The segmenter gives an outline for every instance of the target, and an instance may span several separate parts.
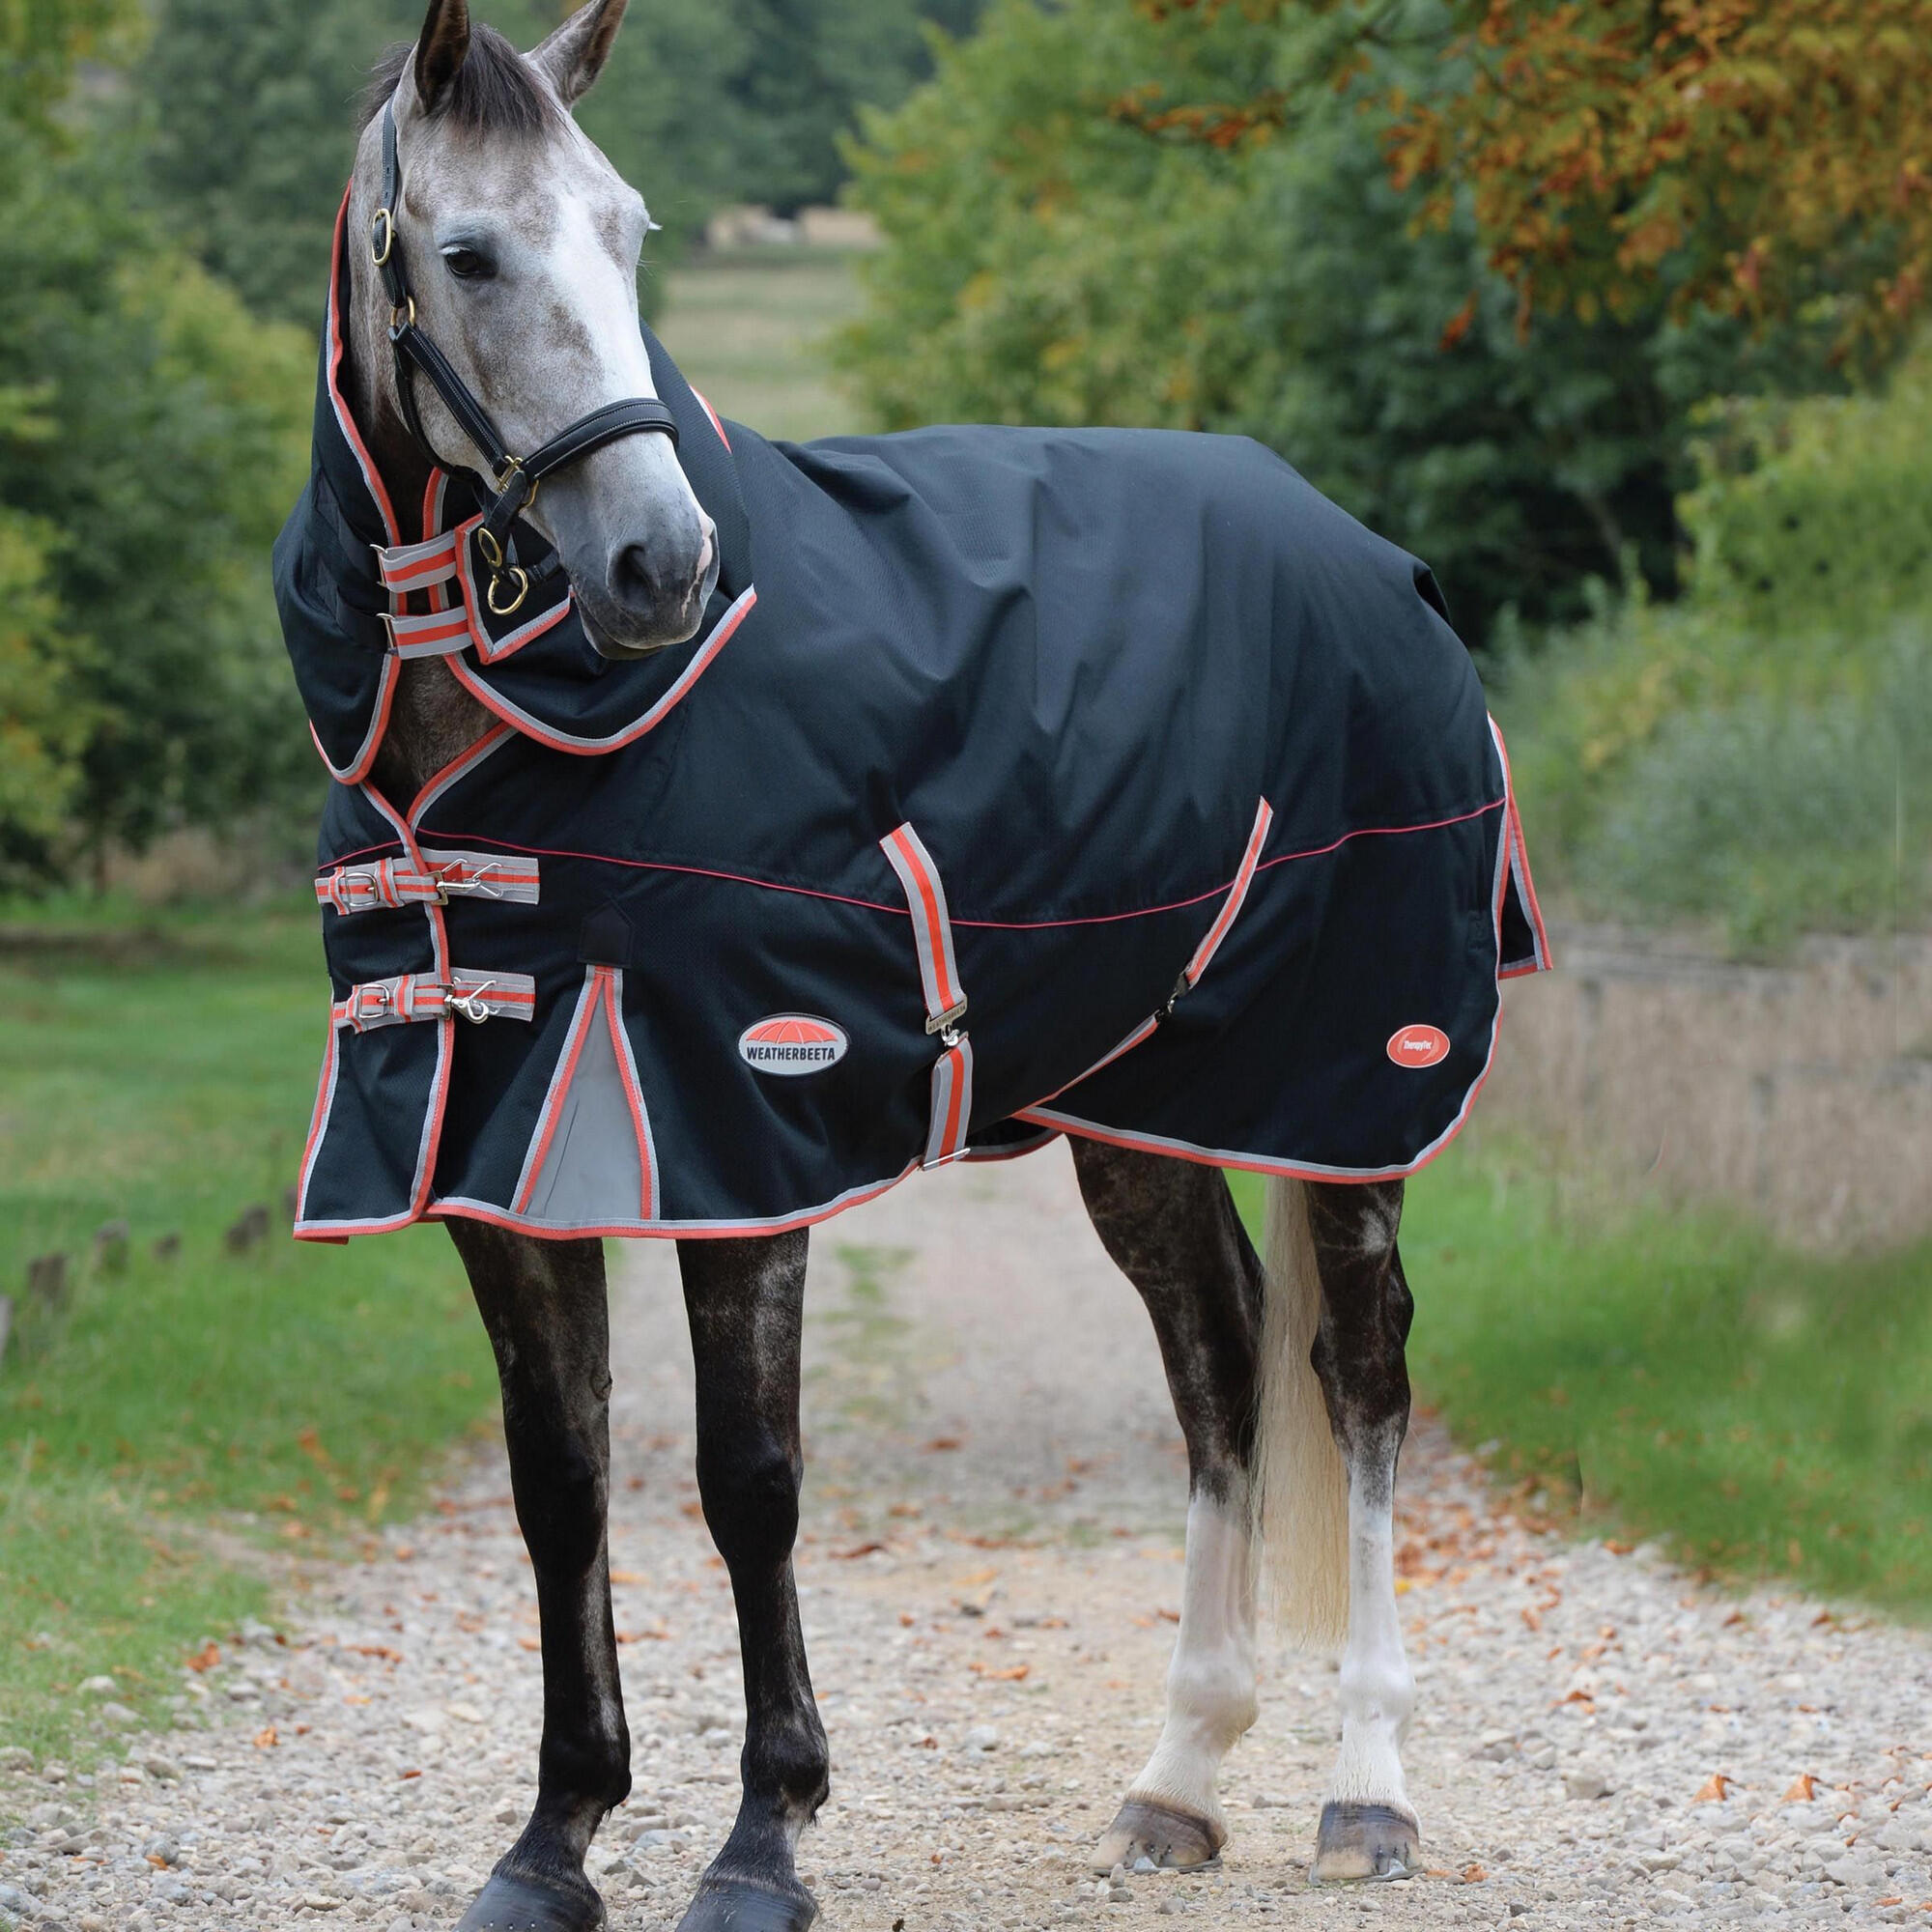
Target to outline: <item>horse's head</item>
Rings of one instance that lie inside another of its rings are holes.
[[[656,394],[639,326],[636,272],[648,220],[644,204],[576,124],[570,110],[599,73],[616,34],[626,0],[590,0],[526,58],[488,26],[472,26],[465,0],[431,0],[419,41],[381,70],[352,185],[349,226],[357,394],[394,448],[404,414],[387,340],[390,304],[362,242],[384,198],[383,106],[393,110],[403,178],[392,244],[403,258],[417,325],[492,417],[511,450],[527,451],[603,404]],[[548,476],[525,514],[557,549],[592,643],[607,657],[639,656],[694,634],[719,569],[715,529],[694,497],[667,436],[636,433],[608,443]],[[433,385],[415,373],[411,388],[426,441],[444,465],[489,473],[489,466]]]

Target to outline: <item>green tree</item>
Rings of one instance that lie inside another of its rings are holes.
[[[136,78],[147,126],[143,173],[151,195],[205,265],[239,290],[253,308],[316,327],[322,310],[330,234],[353,154],[353,104],[383,47],[414,32],[423,10],[397,0],[164,0],[155,39]]]
[[[36,707],[61,721],[37,734],[60,766],[59,814],[11,812],[5,848],[14,869],[57,870],[77,845],[139,844],[174,823],[218,821],[286,795],[308,754],[281,656],[268,582],[267,548],[303,475],[313,345],[302,331],[252,319],[234,294],[167,244],[120,194],[128,157],[110,142],[60,163],[42,161],[17,181],[0,239],[0,332],[8,383],[32,405],[0,433],[0,534],[29,602],[9,611],[7,729],[31,729]]]
[[[1387,118],[1334,93],[1303,99],[1292,129],[1231,143],[1153,138],[1117,106],[1161,61],[1185,56],[1166,84],[1179,98],[1258,99],[1306,65],[1308,24],[1259,23],[1233,7],[1193,21],[1183,38],[1113,0],[1072,0],[1052,10],[1003,0],[974,39],[944,51],[936,77],[895,113],[870,118],[855,156],[857,198],[879,218],[890,245],[867,269],[869,313],[845,340],[842,358],[876,411],[892,426],[940,419],[1151,424],[1246,433],[1268,442],[1356,515],[1434,564],[1464,634],[1480,642],[1505,605],[1541,623],[1579,613],[1591,577],[1618,581],[1633,555],[1652,584],[1671,588],[1679,556],[1674,494],[1689,484],[1690,408],[1712,389],[1762,386],[1823,354],[1793,332],[1752,343],[1740,326],[1706,317],[1673,325],[1662,298],[1628,319],[1566,317],[1522,337],[1515,290],[1492,270],[1467,215],[1417,236],[1416,200],[1388,182],[1381,150]]]

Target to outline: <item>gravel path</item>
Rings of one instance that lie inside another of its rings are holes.
[[[1406,1758],[1434,1870],[1410,1884],[1344,1894],[1307,1889],[1303,1877],[1338,1721],[1333,1669],[1264,1647],[1261,1720],[1225,1775],[1235,1836],[1218,1869],[1095,1884],[1086,1854],[1151,1744],[1179,1590],[1185,1468],[1147,1321],[1084,1223],[1064,1151],[915,1182],[818,1232],[810,1306],[806,1525],[799,1560],[804,1615],[834,1757],[834,1795],[802,1853],[829,1929],[1019,1928],[1161,1918],[1353,1925],[1916,1922],[1932,1918],[1932,1644],[1788,1597],[1722,1598],[1644,1553],[1559,1542],[1497,1512],[1478,1475],[1426,1421],[1405,1459],[1400,1562],[1421,1708]],[[128,1770],[83,1791],[54,1766],[0,1767],[0,1804],[32,1820],[0,1860],[0,1925],[253,1931],[315,1918],[400,1932],[449,1925],[526,1814],[540,1709],[533,1605],[498,1448],[465,1466],[432,1514],[364,1563],[295,1573],[286,1628],[224,1642],[218,1666],[184,1676],[182,1729],[134,1744]],[[740,1681],[727,1585],[699,1520],[691,1467],[689,1364],[670,1249],[643,1242],[626,1251],[617,1306],[613,1560],[638,1789],[592,1857],[621,1932],[669,1927],[735,1809]]]

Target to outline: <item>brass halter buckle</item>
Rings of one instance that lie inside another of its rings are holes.
[[[395,237],[395,223],[392,212],[386,207],[378,210],[371,220],[370,241],[372,265],[380,269],[385,267],[391,258]],[[379,228],[381,233],[380,245],[378,242]]]
[[[523,475],[527,485],[527,492],[521,506],[526,509],[537,499],[541,477],[531,477],[525,469],[522,460],[513,456],[506,458],[495,480],[495,487],[499,497],[507,492],[512,476]]]

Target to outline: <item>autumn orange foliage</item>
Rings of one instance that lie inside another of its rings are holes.
[[[1845,339],[1890,336],[1923,303],[1932,275],[1932,0],[1440,0],[1418,46],[1415,11],[1370,0],[1243,0],[1247,16],[1308,24],[1320,59],[1305,82],[1353,86],[1387,114],[1387,156],[1393,179],[1421,192],[1423,219],[1442,219],[1466,195],[1496,269],[1518,288],[1525,321],[1536,308],[1628,312],[1664,287],[1676,304],[1763,320],[1802,314],[1817,301],[1834,305]],[[1231,102],[1169,102],[1149,89],[1118,104],[1117,113],[1152,130],[1229,145],[1280,125],[1292,112],[1292,87]],[[1212,19],[1227,0],[1143,0],[1179,32]]]

